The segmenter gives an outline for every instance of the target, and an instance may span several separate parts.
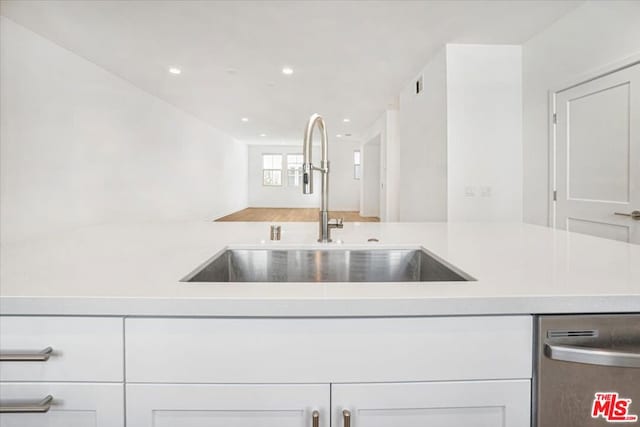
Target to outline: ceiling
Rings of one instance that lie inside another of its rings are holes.
[[[463,1],[152,1],[39,1],[3,0],[1,10],[3,15],[87,59],[240,140],[249,143],[300,143],[307,117],[315,111],[325,116],[330,136],[351,133],[353,140],[376,119],[444,43],[520,44],[578,5],[582,1]],[[292,75],[284,75],[281,70],[286,65],[294,70]],[[169,67],[181,68],[181,75],[169,74]]]

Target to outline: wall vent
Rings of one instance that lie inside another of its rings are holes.
[[[547,338],[562,338],[583,337],[591,337],[595,338],[598,337],[598,330],[547,330]]]
[[[415,93],[418,94],[422,92],[423,90],[423,77],[422,75],[416,80],[415,85]]]

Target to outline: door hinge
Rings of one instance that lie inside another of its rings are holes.
[[[557,113],[553,113],[553,124],[557,124]]]
[[[554,202],[557,201],[557,192],[555,189],[553,192],[553,200]]]

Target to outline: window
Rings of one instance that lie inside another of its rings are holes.
[[[361,154],[360,150],[355,150],[354,153],[354,159],[353,157],[354,165],[354,179],[359,180],[361,175]]]
[[[302,174],[303,154],[287,154],[287,185],[294,187],[300,187],[302,180]]]
[[[282,154],[263,154],[263,186],[282,186]]]

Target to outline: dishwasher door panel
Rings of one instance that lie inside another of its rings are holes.
[[[536,379],[536,410],[537,427],[602,427],[612,423],[631,426],[640,426],[640,315],[603,315],[573,316],[542,316],[538,318],[538,341]]]

